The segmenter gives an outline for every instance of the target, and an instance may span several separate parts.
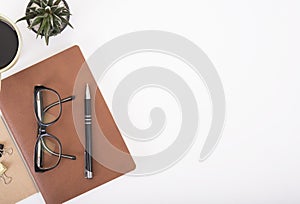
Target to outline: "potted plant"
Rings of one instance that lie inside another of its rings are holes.
[[[47,45],[49,44],[49,38],[56,35],[61,33],[66,27],[68,25],[73,28],[69,21],[71,13],[70,15],[69,7],[65,0],[31,0],[27,6],[25,16],[19,19],[17,22],[24,20],[27,20],[28,28],[35,32],[38,36],[44,37]]]

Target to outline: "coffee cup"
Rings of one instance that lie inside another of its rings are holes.
[[[21,36],[19,31],[15,23],[8,18],[1,14],[0,15],[0,90],[1,88],[1,74],[6,71],[13,67],[13,66],[17,61],[19,57],[21,49]]]

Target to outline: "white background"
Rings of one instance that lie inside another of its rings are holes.
[[[72,200],[68,203],[199,203],[300,203],[300,173],[300,117],[299,76],[300,30],[299,26],[300,12],[300,2],[296,0],[190,0],[90,0],[82,1],[68,0],[72,13],[71,22],[75,29],[67,28],[61,35],[51,39],[49,48],[45,46],[43,40],[35,39],[35,34],[27,29],[25,22],[18,24],[23,38],[23,47],[21,56],[14,68],[3,75],[7,76],[75,44],[79,45],[87,59],[100,45],[123,34],[135,31],[152,29],[173,32],[188,38],[204,50],[214,64],[223,82],[227,103],[227,115],[226,124],[221,141],[212,155],[205,162],[198,162],[199,155],[209,124],[203,120],[209,111],[200,114],[202,128],[193,146],[181,161],[171,168],[161,173],[144,177],[124,176],[95,189]],[[23,16],[28,1],[12,0],[0,0],[0,12],[14,20]],[[104,81],[100,87],[111,108],[109,83]],[[145,115],[133,114],[135,106],[131,106],[130,113],[133,121],[144,120]],[[24,203],[38,203],[42,202],[38,194],[27,199]],[[127,140],[131,152],[143,153],[138,147]],[[207,105],[199,103],[200,110]],[[191,85],[195,85],[193,77],[191,77]],[[112,84],[115,77],[111,76]],[[193,86],[193,90],[198,88]]]

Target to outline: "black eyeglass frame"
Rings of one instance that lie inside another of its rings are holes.
[[[35,172],[45,172],[51,170],[55,168],[60,164],[61,158],[71,159],[72,160],[76,160],[76,156],[65,154],[62,153],[62,145],[59,139],[55,136],[47,132],[46,129],[47,127],[52,125],[57,122],[60,118],[62,113],[62,103],[64,103],[72,100],[76,97],[70,96],[66,98],[62,99],[61,98],[59,94],[56,90],[43,86],[35,86],[34,89],[34,110],[36,118],[38,125],[37,137],[35,145],[34,154],[34,166]],[[51,104],[44,108],[40,107],[40,111],[42,111],[42,113],[46,113],[48,110],[57,105],[59,105],[59,113],[58,117],[54,120],[48,123],[44,123],[40,118],[38,114],[37,96],[40,91],[50,91],[57,95],[58,101],[55,102]],[[42,163],[43,154],[43,150],[45,150],[52,155],[58,157],[57,161],[52,167],[46,168],[41,167],[37,165],[38,162]],[[58,152],[52,151],[43,140],[47,137],[54,139],[58,143],[59,147],[59,151]],[[40,141],[41,143],[41,147],[44,148],[40,151],[41,155],[38,159],[39,143]],[[40,159],[41,161],[37,161]]]

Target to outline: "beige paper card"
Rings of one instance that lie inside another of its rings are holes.
[[[32,179],[28,172],[14,143],[5,125],[1,116],[0,117],[0,144],[4,144],[5,148],[13,148],[13,155],[5,154],[0,158],[0,162],[7,167],[6,175],[12,177],[11,183],[5,184],[1,178],[0,181],[0,203],[7,204],[12,204],[24,199],[37,192],[36,188]]]

